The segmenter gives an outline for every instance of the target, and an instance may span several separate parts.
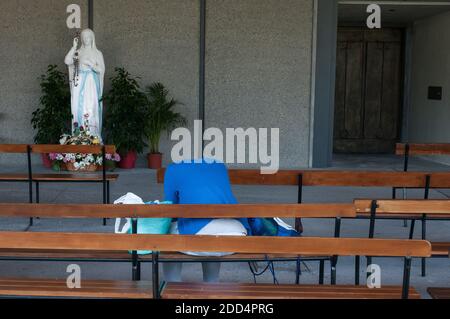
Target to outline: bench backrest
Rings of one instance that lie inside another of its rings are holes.
[[[450,200],[376,200],[376,213],[399,215],[409,215],[407,216],[415,215],[419,216],[428,215],[433,215],[445,217],[450,217]],[[370,213],[372,209],[373,200],[355,200],[355,208],[358,213]]]
[[[20,154],[24,154],[28,152],[28,145],[24,144],[0,144],[0,153]]]
[[[231,184],[236,185],[258,185],[313,186],[332,186],[355,187],[389,187],[426,188],[427,175],[430,177],[430,188],[450,188],[450,172],[406,172],[384,171],[334,171],[296,170],[280,171],[276,174],[268,175],[261,174],[259,170],[241,170],[229,169],[229,176]],[[157,171],[157,180],[160,184],[164,183],[165,168]]]
[[[31,153],[39,154],[54,153],[68,153],[101,154],[103,151],[103,145],[37,145],[15,144],[0,144],[0,153],[10,153],[23,154],[28,153],[28,147]],[[105,154],[114,154],[116,151],[116,147],[112,145],[105,145]]]
[[[238,253],[262,253],[320,255],[353,256],[365,255],[370,256],[397,257],[431,257],[431,245],[428,241],[414,240],[355,239],[331,238],[293,238],[271,237],[241,237],[219,236],[192,236],[170,235],[125,235],[84,233],[80,234],[66,233],[35,233],[13,232],[0,232],[0,249],[61,250],[102,250],[113,251],[146,250],[170,252],[215,252],[232,251]]]
[[[58,218],[170,218],[241,218],[245,217],[250,218],[276,217],[287,218],[352,218],[356,217],[356,212],[353,204],[288,204],[230,205],[69,205],[47,204],[0,204],[0,217],[35,217]]]

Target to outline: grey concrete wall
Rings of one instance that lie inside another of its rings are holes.
[[[157,81],[165,84],[175,98],[184,104],[177,109],[187,117],[191,126],[198,115],[198,88],[199,16],[199,2],[195,0],[135,0],[131,1],[123,0],[95,0],[94,13],[94,27],[97,37],[98,48],[103,52],[107,68],[106,73],[107,78],[112,76],[115,67],[125,67],[131,74],[141,77],[141,83],[145,86]],[[164,140],[161,146],[161,150],[165,155],[166,162],[170,159],[170,155],[172,143],[164,135]],[[141,157],[140,166],[144,165],[144,161]],[[106,90],[110,82],[106,80]]]
[[[280,165],[285,168],[308,167],[309,151],[310,118],[311,62],[313,15],[313,0],[207,0],[206,103],[206,123],[207,127],[232,128],[237,127],[280,128]]]
[[[0,143],[32,143],[34,134],[30,122],[32,112],[38,107],[40,94],[39,76],[45,72],[49,64],[58,64],[64,71],[64,59],[65,55],[72,45],[71,38],[73,33],[67,29],[66,22],[67,17],[66,10],[67,5],[74,3],[80,5],[83,12],[87,13],[87,0],[40,0],[36,1],[22,0],[1,0],[0,5],[0,71]],[[0,164],[5,165],[17,160],[24,163],[23,156],[10,156],[2,155],[0,159]],[[83,13],[82,22],[87,26],[87,15]]]
[[[409,128],[408,133],[410,142],[436,143],[441,142],[450,143],[450,53],[450,32],[450,13],[446,13],[416,22],[413,29],[411,104],[409,119]],[[428,86],[443,86],[443,99],[440,101],[428,100]],[[436,159],[450,164],[450,159],[442,157]]]

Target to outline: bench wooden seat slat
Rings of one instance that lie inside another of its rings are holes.
[[[33,153],[43,154],[50,153],[74,153],[95,154],[102,154],[103,145],[31,145],[31,149]],[[116,151],[116,147],[111,145],[105,145],[105,154],[114,154]]]
[[[0,174],[0,181],[28,181],[28,175],[26,174]]]
[[[92,218],[105,217],[114,218],[121,217],[125,218],[129,217],[142,218],[157,218],[187,216],[190,218],[217,218],[268,217],[295,218],[293,217],[312,218],[334,218],[338,217],[347,218],[351,218],[356,217],[356,212],[352,204],[319,204],[315,205],[307,204],[294,204],[250,205],[246,204],[240,205],[67,205],[43,204],[0,204],[0,216],[5,217],[33,217],[76,218]]]
[[[217,284],[195,283],[167,283],[164,288],[162,295],[162,299],[263,299],[375,299],[379,298],[384,299],[400,299],[402,294],[401,287],[390,286],[379,289],[371,289],[361,286],[322,286],[300,285],[285,285],[253,284],[223,283]],[[410,298],[416,299],[421,297],[413,287],[409,289]]]
[[[262,175],[259,170],[246,170],[230,169],[228,172],[230,181],[232,185],[255,185],[278,186],[299,186],[299,175],[302,174],[302,186],[357,187],[374,187],[423,188],[427,185],[425,178],[428,174],[431,178],[430,188],[450,188],[450,172],[408,172],[386,171],[331,171],[309,170],[284,170],[271,175]],[[164,183],[164,175],[166,170],[163,168],[157,171],[157,182],[161,184]]]
[[[433,242],[432,245],[432,256],[444,256],[442,257],[449,256],[450,258],[450,242]]]
[[[33,174],[33,181],[52,181],[56,180],[61,181],[99,181],[103,178],[101,174]],[[117,174],[106,174],[106,180],[111,181],[116,181],[120,175]]]
[[[274,252],[278,254],[334,255],[347,256],[368,255],[372,256],[389,257],[407,256],[412,257],[431,257],[431,245],[428,241],[406,240],[369,239],[361,239],[357,240],[346,238],[315,238],[251,237],[238,237],[163,235],[128,235],[81,233],[38,233],[4,232],[0,234],[0,248],[15,249],[40,249],[59,250],[63,249],[86,250],[109,250],[114,251],[145,250],[175,252],[185,251],[200,252],[206,252],[229,251],[237,253],[259,253]],[[244,239],[247,245],[241,245]],[[391,247],[387,251],[386,247]]]
[[[396,155],[405,155],[406,151],[406,145],[408,145],[409,149],[409,155],[450,155],[450,144],[448,143],[421,144],[412,143],[412,144],[404,144],[398,143],[396,146]]]
[[[98,154],[102,153],[103,145],[57,145],[59,144],[52,145],[38,145],[16,144],[0,144],[0,153],[9,153],[22,154],[28,152],[28,145],[31,149],[31,152],[36,154],[57,153],[89,153]],[[116,147],[112,145],[104,145],[106,154],[114,154],[116,151]]]
[[[79,182],[90,181],[102,181],[103,178],[101,174],[33,174],[32,179],[38,182],[53,181],[57,181],[63,182],[65,181],[72,182],[81,181]],[[28,181],[28,174],[0,174],[0,181]],[[119,174],[106,174],[106,181],[115,181],[119,178]]]
[[[131,205],[105,205],[91,204],[81,205],[77,204],[69,205],[47,204],[24,204],[0,204],[0,216],[5,217],[29,217],[52,218],[62,218],[66,219],[71,218],[85,218],[89,219],[102,218],[128,218],[133,216]]]
[[[0,249],[0,259],[9,259],[7,258],[30,260],[28,259],[47,260],[57,259],[72,260],[92,260],[131,261],[132,256],[127,252],[103,251],[87,251],[65,250],[58,251],[48,250],[7,249]],[[297,259],[300,255],[292,254],[234,254],[234,255],[219,257],[201,257],[204,260],[218,260],[222,261],[231,260],[240,260],[244,261],[253,260],[258,260],[263,261],[267,259],[274,259],[293,260]],[[172,261],[176,260],[181,262],[198,259],[200,257],[186,255],[187,254],[172,252],[161,252],[159,258],[160,262],[168,261]],[[152,254],[146,255],[139,255],[139,260],[151,262],[152,258]],[[312,256],[302,255],[303,258],[320,257],[324,256]]]
[[[60,259],[69,260],[92,260],[131,261],[131,254],[126,252],[106,251],[88,251],[66,250],[38,250],[16,249],[0,249],[0,259],[7,259],[44,260]],[[159,257],[159,261],[188,261],[201,258],[203,260],[218,260],[222,261],[231,260],[243,260],[241,261],[256,260],[263,261],[267,259],[274,260],[274,259],[293,260],[297,259],[298,257],[302,258],[325,257],[330,255],[323,255],[313,254],[309,255],[303,254],[301,256],[296,254],[263,254],[239,253],[227,256],[217,257],[198,257],[176,252],[162,252]],[[450,249],[450,243],[432,243],[432,256],[448,256]],[[146,255],[139,255],[139,259],[143,261],[152,261],[152,254]]]
[[[402,214],[409,215],[417,215],[422,216],[423,214],[450,218],[450,200],[377,200],[377,216],[383,214],[387,215],[391,214],[402,215]],[[370,213],[372,200],[355,200],[355,205],[357,214]]]
[[[300,256],[296,254],[272,254],[274,253],[267,254],[263,254],[239,253],[227,256],[217,257],[201,257],[191,256],[181,253],[166,253],[164,252],[160,254],[159,260],[163,261],[178,260],[194,260],[200,258],[203,260],[207,259],[224,261],[229,260],[240,260],[244,261],[253,260],[259,260],[263,261],[267,259],[273,260],[274,259],[287,259],[294,260],[300,257],[306,258],[319,257],[326,257],[330,255],[324,255],[320,256],[316,254],[314,255],[304,255],[304,254]],[[151,255],[142,255],[139,257],[143,260],[151,259]]]
[[[87,260],[91,259],[100,260],[104,259],[107,260],[114,260],[131,261],[131,256],[128,252],[106,251],[89,251],[67,250],[41,250],[19,249],[0,249],[0,258],[36,259],[66,259],[70,260],[75,259]]]
[[[0,144],[0,153],[20,154],[22,154],[27,153],[28,149],[28,145],[24,144]]]
[[[410,214],[406,213],[400,214],[402,213],[378,213],[377,211],[376,217],[380,219],[405,219],[409,220],[418,219],[422,219],[423,213]],[[443,220],[450,219],[450,214],[426,214],[427,221],[428,220]],[[362,213],[357,213],[357,217],[365,218],[369,218],[371,213],[367,212],[360,212]]]
[[[450,299],[450,288],[428,288],[427,291],[433,299]]]
[[[67,287],[66,280],[11,278],[0,278],[0,296],[11,296],[18,297],[22,296],[33,297],[66,297],[93,298],[148,299],[152,299],[152,286],[151,282],[141,281],[116,281],[82,280],[82,289],[70,289]]]

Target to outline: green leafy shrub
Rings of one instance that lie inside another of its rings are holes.
[[[146,134],[149,141],[150,153],[155,154],[159,153],[159,145],[162,132],[169,132],[181,125],[186,125],[186,119],[181,114],[174,111],[173,108],[180,104],[177,100],[169,98],[169,91],[160,83],[155,83],[148,87],[146,91],[147,99]]]
[[[40,77],[41,82],[40,84],[42,95],[40,99],[40,105],[38,109],[32,113],[32,118],[31,122],[33,129],[37,130],[36,134],[33,141],[38,144],[59,144],[60,137],[64,134],[70,133],[72,117],[71,112],[70,101],[71,97],[70,93],[70,89],[66,74],[58,70],[57,65],[49,65],[46,73]]]
[[[111,88],[108,93],[104,96],[103,100],[105,103],[105,123],[104,127],[106,140],[108,144],[113,144],[117,147],[119,154],[124,155],[130,151],[135,151],[141,154],[146,144],[144,141],[145,133],[145,111],[146,99],[145,95],[141,90],[136,78],[132,77],[124,68],[115,68],[115,74],[111,79]]]

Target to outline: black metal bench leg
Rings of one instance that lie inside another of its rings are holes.
[[[410,278],[411,264],[411,259],[412,258],[408,257],[404,259],[404,269],[403,280],[402,295],[402,299],[408,299],[409,295]]]
[[[409,239],[413,239],[414,238],[415,224],[415,220],[413,220],[415,219],[411,220],[411,225],[410,230]]]
[[[153,294],[153,298],[156,299],[160,299],[160,295],[159,276],[159,252],[153,252],[152,257],[152,274]]]
[[[106,198],[104,198],[104,203],[106,204],[110,204],[110,183],[108,180],[106,183]],[[107,224],[107,220],[109,219],[105,218],[103,220],[103,226],[106,226]]]
[[[355,256],[355,284],[357,287],[360,283],[360,256]]]
[[[36,203],[40,204],[38,203],[40,203],[40,184],[39,182],[35,182],[36,186]]]
[[[324,276],[325,264],[325,260],[320,260],[319,267],[319,284],[322,285],[324,284]]]
[[[111,203],[110,196],[110,183],[111,182],[107,181],[107,204],[110,204]]]
[[[300,284],[301,268],[301,260],[302,259],[298,258],[296,264],[296,284],[298,285]]]
[[[139,267],[138,256],[136,251],[133,251],[132,254],[132,281],[136,281],[140,280],[139,277]]]
[[[426,258],[422,258],[421,263],[421,273],[422,277],[425,277],[426,275]],[[424,218],[422,221],[422,240],[426,240],[426,221]]]
[[[331,285],[336,285],[336,273],[337,257],[332,257],[331,262]]]
[[[136,269],[136,281],[140,281],[141,279],[141,262],[137,262]]]
[[[366,259],[367,257],[367,270],[372,264],[372,257],[367,256]],[[372,273],[367,272],[366,275],[366,279],[368,279],[371,274]]]

